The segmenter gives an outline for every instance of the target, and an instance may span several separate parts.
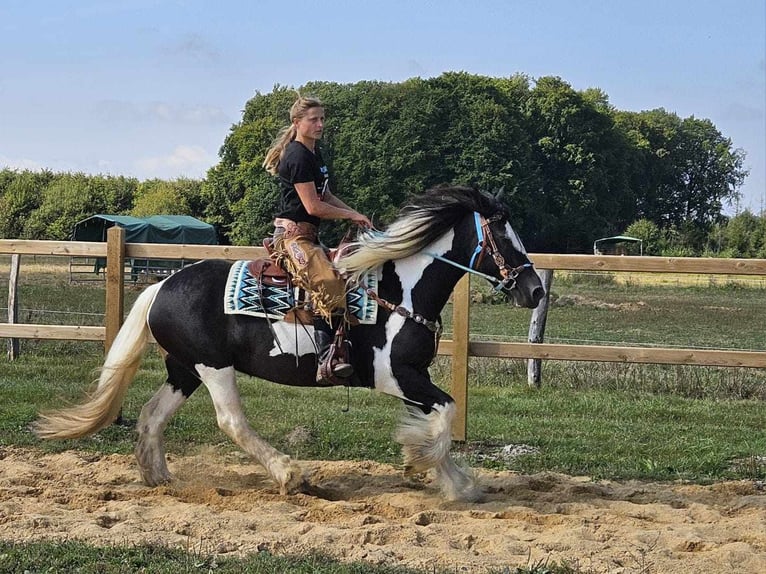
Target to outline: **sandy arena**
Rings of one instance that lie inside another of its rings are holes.
[[[627,482],[594,482],[587,478],[550,474],[523,476],[510,472],[477,471],[487,495],[485,502],[472,504],[444,502],[429,481],[405,478],[397,467],[373,462],[303,462],[313,482],[310,494],[280,496],[261,468],[234,454],[223,458],[213,451],[190,457],[169,457],[169,465],[177,480],[167,487],[149,488],[141,485],[133,456],[80,453],[43,454],[34,450],[0,447],[0,540],[80,539],[95,545],[157,543],[209,554],[242,555],[264,550],[277,554],[298,554],[320,551],[342,560],[427,568],[444,567],[456,572],[474,572],[531,565],[546,560],[578,565],[583,572],[616,573],[711,574],[729,572],[760,574],[766,572],[766,494],[760,484],[751,481],[729,482],[708,486]]]

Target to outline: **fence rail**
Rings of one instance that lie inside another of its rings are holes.
[[[458,404],[458,415],[453,436],[464,441],[466,432],[468,357],[483,357],[688,365],[766,368],[766,352],[724,350],[581,345],[538,343],[486,342],[470,341],[470,300],[467,276],[457,286],[453,295],[453,340],[443,340],[438,354],[452,357],[452,393]],[[191,245],[124,244],[124,230],[117,226],[109,229],[107,243],[9,240],[0,240],[0,254],[22,255],[26,254],[98,257],[107,257],[106,311],[104,327],[14,324],[0,323],[0,338],[67,339],[101,341],[108,347],[122,324],[124,258],[199,259],[219,258],[231,260],[255,258],[266,254],[262,247]],[[725,275],[766,275],[766,259],[729,259],[590,255],[530,254],[538,269],[654,273],[679,273]]]

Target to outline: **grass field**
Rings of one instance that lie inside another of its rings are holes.
[[[525,363],[521,361],[472,358],[470,363],[468,442],[454,448],[473,465],[531,473],[545,470],[610,479],[685,480],[703,482],[731,479],[766,480],[766,372],[750,369],[560,362],[545,362],[542,389],[527,388]],[[766,315],[766,288],[759,284],[720,280],[688,284],[572,274],[557,274],[552,291],[556,302],[549,314],[545,340],[550,342],[766,350],[763,319]],[[258,413],[257,430],[274,445],[304,459],[369,459],[385,462],[399,462],[399,448],[390,435],[402,408],[396,400],[364,390],[351,390],[349,412],[345,412],[346,390],[284,388],[243,376],[241,380],[246,412]],[[22,356],[15,362],[0,361],[0,385],[5,399],[0,403],[0,444],[55,450],[73,448],[103,452],[129,453],[134,445],[134,434],[123,427],[111,427],[93,437],[75,442],[41,443],[26,430],[38,410],[77,400],[103,359],[100,344],[59,341],[22,341]],[[104,303],[103,287],[96,284],[69,285],[64,267],[39,258],[32,266],[22,261],[21,300],[23,322],[101,325]],[[223,450],[236,449],[216,427],[212,405],[206,393],[196,393],[166,429],[169,453],[193,452],[211,444]],[[530,312],[488,302],[472,306],[472,339],[526,340]],[[159,356],[150,350],[127,397],[123,414],[134,420],[143,404],[165,379]],[[6,564],[23,564],[23,557],[53,551],[61,560],[81,550],[0,545],[0,573]],[[508,444],[528,445],[530,454],[507,460],[489,456]],[[284,438],[298,426],[308,429],[314,440],[295,448]],[[438,358],[432,370],[436,383],[448,387],[449,358]],[[289,572],[350,572],[355,570],[322,570],[310,565],[290,566]],[[260,567],[254,561],[247,571],[288,571],[284,564]],[[0,258],[0,282],[6,283],[8,265]],[[107,564],[134,559],[118,552],[118,558],[105,558]],[[0,321],[4,319],[6,293],[0,293]],[[127,288],[126,297],[132,302],[139,289]],[[486,290],[476,284],[473,290],[486,296]],[[549,572],[571,572],[564,565]],[[150,571],[177,572],[170,567]],[[449,331],[450,311],[444,316]]]

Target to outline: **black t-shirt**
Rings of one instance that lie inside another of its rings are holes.
[[[299,222],[308,222],[319,226],[320,218],[309,215],[305,209],[295,188],[296,183],[314,182],[319,196],[321,197],[326,181],[329,177],[328,169],[324,162],[318,149],[313,153],[301,143],[294,140],[287,145],[278,165],[278,173],[281,192],[281,201],[280,210],[277,216]]]

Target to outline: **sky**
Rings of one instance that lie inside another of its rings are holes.
[[[729,214],[744,209],[759,213],[766,208],[766,0],[445,0],[325,0],[321,2],[241,0],[0,0],[0,167],[132,176],[144,179],[202,178],[218,160],[218,151],[251,96],[271,92],[275,85],[298,87],[310,81],[353,83],[363,80],[402,81],[412,77],[431,78],[451,70],[502,78],[519,73],[532,77],[559,76],[576,89],[601,88],[617,109],[635,111],[663,108],[681,117],[709,118],[722,134],[747,153],[744,167],[749,170],[739,205],[726,208]]]

